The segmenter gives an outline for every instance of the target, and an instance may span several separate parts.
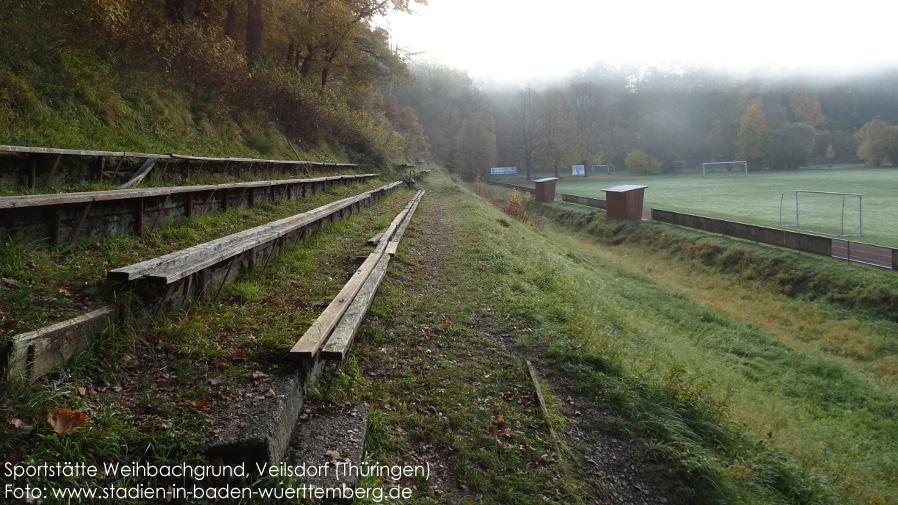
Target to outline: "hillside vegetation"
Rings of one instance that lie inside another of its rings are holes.
[[[401,108],[380,86],[408,75],[404,65],[385,43],[385,34],[368,26],[371,16],[404,5],[382,2],[338,1],[310,3],[296,2],[265,4],[261,2],[130,0],[39,0],[35,2],[1,0],[0,33],[5,41],[0,54],[0,143],[59,147],[224,156],[249,155],[295,157],[294,145],[304,158],[349,159],[378,166],[419,156],[428,149],[413,111]],[[332,39],[314,34],[323,30],[344,42],[335,47]],[[345,27],[340,34],[329,23]]]

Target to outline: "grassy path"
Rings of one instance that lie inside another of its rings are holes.
[[[373,402],[376,414],[374,455],[388,461],[437,459],[447,470],[442,480],[421,484],[421,499],[442,503],[481,501],[485,503],[590,501],[597,498],[629,503],[614,484],[620,476],[606,475],[584,444],[623,433],[641,440],[649,454],[623,451],[632,486],[647,488],[653,498],[705,503],[891,503],[897,493],[890,476],[897,460],[894,413],[898,400],[887,364],[893,350],[886,344],[895,326],[844,311],[772,294],[764,288],[659,259],[633,248],[599,246],[535,216],[536,226],[518,223],[442,178],[429,189],[424,210],[381,291],[357,346],[358,382],[346,379],[345,400]],[[532,358],[549,380],[557,431],[567,434],[565,460],[536,473],[536,453],[553,454],[531,404],[521,399],[525,381],[520,357]],[[865,362],[855,354],[879,341],[878,359]],[[639,482],[642,464],[667,478]],[[536,449],[520,455],[504,446],[510,444]],[[867,345],[845,337],[845,333],[860,332]],[[511,428],[508,440],[496,435]]]

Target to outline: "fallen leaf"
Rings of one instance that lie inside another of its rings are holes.
[[[154,429],[165,429],[169,428],[169,424],[160,419],[156,419],[147,421],[138,428],[143,431],[150,431]]]
[[[222,384],[223,380],[223,375],[221,375],[216,377],[209,380],[209,384],[213,386],[217,386]]]
[[[208,401],[204,400],[201,400],[195,404],[195,407],[200,410],[207,411],[205,412],[210,412],[214,409],[213,408]]]
[[[84,412],[76,410],[64,409],[55,409],[48,414],[47,421],[58,434],[73,434],[84,430],[88,424],[89,418]]]
[[[550,460],[548,456],[548,454],[544,454],[538,458],[531,459],[531,463],[536,466],[547,466],[550,464]]]
[[[10,424],[16,429],[16,433],[22,435],[28,435],[34,430],[34,426],[27,424],[22,420],[17,418],[10,419]]]

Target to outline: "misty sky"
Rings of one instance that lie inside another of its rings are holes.
[[[392,14],[386,21],[396,44],[408,51],[425,53],[421,56],[469,71],[471,77],[512,81],[559,76],[595,63],[682,64],[743,69],[774,64],[797,69],[814,68],[839,73],[898,63],[892,35],[898,3],[879,0],[856,0],[849,2],[790,0],[713,1],[709,0],[622,0],[614,1],[556,0],[429,0],[428,7],[415,6],[416,14]]]

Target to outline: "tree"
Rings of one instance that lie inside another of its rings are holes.
[[[625,165],[628,171],[637,174],[658,174],[662,173],[662,165],[660,161],[648,155],[641,150],[635,149],[628,154],[625,159]]]
[[[538,116],[539,104],[539,95],[529,86],[519,92],[514,103],[514,118],[517,124],[517,129],[515,137],[515,142],[520,159],[524,164],[527,180],[531,180],[531,173],[535,160],[538,146],[539,124]]]
[[[411,64],[411,71],[415,78],[409,86],[397,91],[397,97],[401,104],[414,108],[430,143],[430,151],[435,159],[445,164],[451,164],[455,156],[456,143],[463,120],[473,114],[489,114],[489,107],[486,99],[466,72],[431,61],[419,61]]]
[[[803,90],[792,92],[789,99],[789,106],[794,116],[796,122],[802,123],[813,127],[819,129],[823,128],[827,121],[823,113],[820,100],[817,95]]]
[[[783,126],[771,132],[769,145],[767,151],[767,160],[772,169],[797,169],[808,164],[810,155],[815,143],[815,132],[812,126],[802,123],[792,123]]]
[[[263,24],[262,13],[262,0],[247,0],[247,15],[246,32],[247,60],[252,64],[256,62],[261,57]]]
[[[753,167],[758,165],[764,158],[766,154],[766,148],[769,141],[769,131],[763,109],[762,103],[758,98],[751,101],[741,119],[739,132],[737,136],[737,144],[739,151],[739,157],[748,162]]]
[[[544,94],[539,112],[539,142],[537,150],[539,156],[552,166],[556,177],[559,176],[560,165],[581,159],[577,131],[576,114],[564,92],[559,89],[549,89]]]
[[[482,173],[494,164],[496,156],[496,140],[492,116],[480,114],[472,114],[464,119],[457,135],[455,156],[453,164],[455,171],[465,179],[470,181],[474,180],[478,173]]]
[[[832,166],[833,158],[834,158],[836,154],[834,149],[832,143],[828,143],[825,153],[825,158],[827,159],[827,163],[831,166]]]
[[[569,85],[567,92],[570,103],[574,110],[577,120],[579,143],[587,158],[596,161],[602,158],[600,132],[602,128],[603,110],[604,103],[598,86],[591,82],[579,82]]]
[[[865,124],[856,134],[858,142],[857,156],[869,166],[880,166],[889,161],[893,166],[898,165],[898,126],[891,125],[880,119],[874,119]]]

